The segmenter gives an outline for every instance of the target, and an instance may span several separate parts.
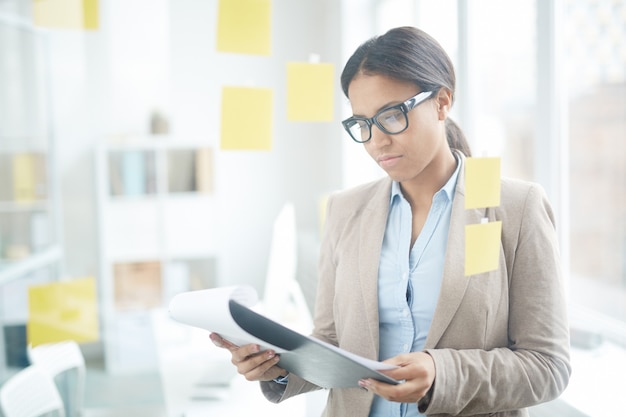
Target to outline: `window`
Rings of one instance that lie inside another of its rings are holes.
[[[619,389],[626,365],[626,2],[618,0],[531,0],[504,2],[498,0],[429,2],[425,1],[377,0],[371,9],[372,35],[411,20],[440,41],[453,60],[457,71],[457,100],[452,114],[466,133],[476,156],[501,156],[504,175],[540,182],[544,186],[555,209],[570,300],[573,376],[565,393],[545,415],[580,416],[616,415],[623,409],[623,394]],[[353,182],[362,182],[364,169]],[[364,152],[357,146],[352,152]],[[533,412],[544,415],[537,407]]]
[[[609,320],[617,320],[626,326],[626,90],[626,4],[620,1],[604,0],[566,0],[564,9],[565,49],[565,62],[568,73],[567,77],[569,116],[567,125],[570,165],[569,175],[570,197],[571,297],[574,304],[602,313]],[[626,344],[626,329],[620,341]]]

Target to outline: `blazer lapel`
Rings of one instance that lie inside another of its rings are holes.
[[[443,276],[440,293],[429,332],[425,344],[425,348],[435,348],[440,339],[454,316],[462,300],[471,276],[465,276],[465,225],[479,223],[484,214],[484,209],[465,209],[465,203],[464,188],[465,184],[464,173],[465,158],[461,155],[460,160],[461,165],[454,196],[446,255],[445,256]]]
[[[390,179],[379,183],[380,185],[365,208],[360,219],[359,264],[358,278],[363,302],[372,308],[366,308],[366,321],[371,338],[363,338],[372,341],[371,352],[371,359],[377,359],[379,351],[379,327],[378,304],[378,269],[383,238],[388,215],[391,184]]]

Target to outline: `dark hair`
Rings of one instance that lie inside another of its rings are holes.
[[[449,117],[447,117],[445,123],[447,141],[451,149],[455,149],[461,152],[467,157],[471,157],[471,150],[469,146],[468,142],[464,133],[455,121]]]
[[[357,74],[382,75],[401,81],[411,82],[418,86],[422,91],[438,91],[442,88],[447,88],[451,93],[454,102],[456,80],[454,68],[451,60],[439,43],[429,35],[423,31],[414,27],[405,26],[392,29],[380,36],[376,36],[368,40],[359,46],[348,60],[341,74],[341,85],[344,93],[348,98],[348,87]],[[449,145],[452,149],[457,149],[467,156],[471,156],[471,151],[464,134],[457,124],[449,118],[446,118],[446,134]]]

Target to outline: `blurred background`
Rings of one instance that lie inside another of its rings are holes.
[[[324,391],[275,406],[264,402],[257,387],[235,375],[227,359],[208,339],[208,333],[178,325],[167,318],[167,303],[177,292],[230,285],[251,285],[266,305],[283,304],[279,318],[307,331],[315,292],[316,266],[325,197],[331,192],[378,178],[384,174],[344,132],[339,122],[352,113],[339,87],[339,73],[352,51],[365,39],[399,25],[416,25],[437,38],[456,64],[458,84],[452,116],[467,133],[474,155],[501,157],[503,174],[541,183],[554,206],[569,296],[574,374],[562,398],[532,409],[533,416],[615,416],[626,408],[621,386],[626,369],[626,8],[624,0],[437,0],[0,0],[0,385],[33,362],[27,347],[71,340],[79,344],[86,378],[63,375],[55,379],[66,401],[80,384],[85,390],[75,398],[83,415],[190,416],[253,411],[257,414],[319,415],[325,400]]]

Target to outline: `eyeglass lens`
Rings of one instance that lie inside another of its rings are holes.
[[[391,134],[402,132],[407,126],[407,119],[405,113],[399,108],[396,107],[392,108],[386,109],[374,117],[373,121],[378,127],[386,133]],[[367,120],[361,119],[357,119],[349,127],[349,132],[354,139],[358,141],[367,141],[371,135],[371,125]]]

